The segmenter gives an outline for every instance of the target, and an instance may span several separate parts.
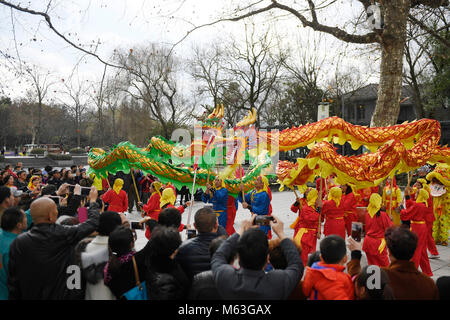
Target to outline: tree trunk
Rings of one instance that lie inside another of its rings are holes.
[[[411,0],[392,0],[383,2],[385,28],[382,35],[381,51],[380,80],[378,90],[378,99],[376,105],[375,111],[372,117],[370,127],[390,126],[396,124],[400,110],[400,103],[402,87],[403,58],[404,48],[406,41],[406,33],[407,19],[411,4]]]
[[[41,127],[42,113],[42,102],[39,98],[38,107],[38,121],[36,131],[36,144],[40,144]]]

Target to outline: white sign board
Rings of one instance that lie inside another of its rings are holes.
[[[318,121],[322,120],[329,117],[329,104],[319,104],[318,109]]]

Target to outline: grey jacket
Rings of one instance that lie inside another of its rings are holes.
[[[251,270],[243,268],[237,269],[227,263],[227,259],[234,248],[235,252],[240,236],[236,232],[222,244],[213,256],[211,264],[215,282],[220,295],[223,299],[230,300],[245,299],[250,300],[280,300],[287,299],[291,293],[298,284],[302,276],[304,267],[299,254],[293,242],[289,239],[284,239],[280,245],[287,261],[287,268],[283,270],[275,270],[267,272],[260,270]]]

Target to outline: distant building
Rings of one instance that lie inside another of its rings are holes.
[[[344,94],[344,119],[352,124],[369,126],[372,115],[375,109],[377,99],[378,85],[376,84],[370,84],[352,92]],[[410,88],[405,85],[402,89],[400,111],[397,124],[401,124],[405,121],[411,121],[418,119],[416,114],[413,96]],[[430,118],[439,120],[441,126],[441,138],[440,143],[441,145],[450,144],[450,109],[441,107],[434,109]]]

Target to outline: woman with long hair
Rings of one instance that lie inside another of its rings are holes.
[[[123,226],[119,226],[110,233],[108,240],[109,251],[110,257],[104,269],[104,283],[118,299],[126,299],[123,295],[136,286],[136,282],[133,258],[136,264],[140,281],[144,281],[146,272],[145,267],[145,262],[144,249],[136,253],[134,249],[135,239],[132,230]]]

